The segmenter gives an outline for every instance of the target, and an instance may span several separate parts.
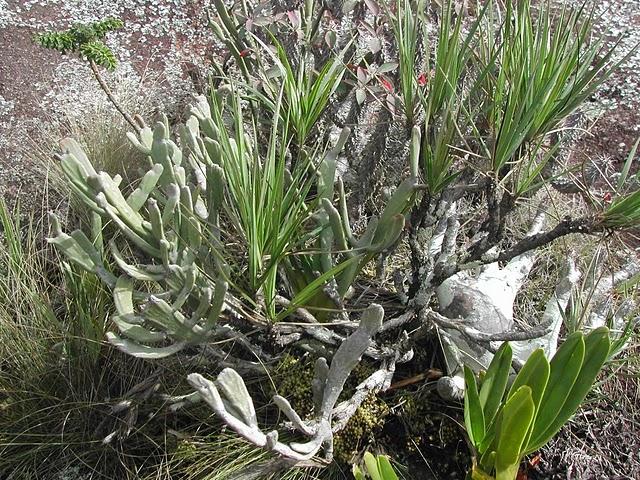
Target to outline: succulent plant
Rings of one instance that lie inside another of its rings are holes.
[[[570,335],[549,362],[542,349],[536,350],[529,358],[507,389],[513,352],[506,341],[496,354],[478,388],[474,375],[470,368],[464,367],[467,386],[465,398],[465,423],[469,437],[476,451],[476,457],[473,468],[473,478],[488,478],[492,472],[497,480],[512,480],[516,477],[521,459],[545,445],[571,417],[585,398],[609,354],[610,345],[609,330],[601,326],[585,336],[580,331]]]
[[[326,460],[330,462],[333,457],[333,427],[332,420],[336,403],[348,377],[371,342],[372,338],[381,327],[384,314],[382,307],[373,303],[366,309],[361,318],[359,326],[341,345],[333,356],[330,367],[324,358],[319,358],[316,362],[312,386],[315,408],[315,417],[312,422],[304,421],[285,398],[277,395],[272,399],[298,432],[311,438],[305,443],[296,443],[284,444],[278,440],[278,432],[274,430],[266,434],[259,428],[252,399],[240,375],[234,369],[224,369],[214,382],[194,372],[187,377],[189,382],[223,422],[244,438],[259,447],[268,449],[288,459],[296,461],[305,461],[311,459],[323,446]]]
[[[206,341],[214,328],[223,306],[227,289],[227,268],[216,252],[219,241],[217,225],[220,193],[224,187],[222,176],[214,163],[197,165],[210,173],[208,187],[188,185],[185,170],[182,166],[183,153],[168,135],[167,119],[157,124],[153,131],[147,127],[143,128],[135,142],[139,149],[148,155],[151,167],[134,190],[126,198],[121,188],[121,178],[96,171],[77,142],[67,138],[63,143],[61,167],[73,191],[84,205],[92,211],[97,220],[96,229],[101,232],[102,220],[112,222],[134,250],[142,254],[148,263],[142,263],[132,254],[125,255],[114,238],[109,243],[109,252],[122,273],[117,276],[108,270],[104,256],[80,229],[68,234],[63,233],[56,215],[51,216],[53,237],[48,240],[54,244],[73,262],[84,269],[97,275],[112,288],[117,313],[111,317],[121,334],[107,333],[108,340],[126,353],[143,358],[160,358],[176,352],[188,345]],[[136,284],[147,285],[147,290],[136,290]],[[200,226],[206,220],[212,228],[204,229]],[[198,128],[191,121],[187,128]]]

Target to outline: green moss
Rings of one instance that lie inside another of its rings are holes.
[[[343,429],[334,436],[334,458],[339,462],[349,464],[355,455],[375,439],[376,435],[384,425],[385,418],[389,413],[389,407],[383,400],[376,395],[369,395]],[[277,365],[272,376],[277,389],[273,392],[286,398],[297,412],[304,418],[314,414],[313,399],[311,385],[314,373],[314,361],[311,357],[297,358],[290,354],[286,354]],[[350,398],[359,384],[375,371],[375,367],[362,361],[354,369],[341,396],[340,401]]]
[[[350,464],[366,445],[374,441],[377,433],[381,430],[390,411],[389,406],[375,394],[370,394],[356,411],[347,424],[344,429],[337,433],[334,437],[334,457],[337,461]]]
[[[402,396],[402,408],[400,417],[405,427],[406,435],[406,443],[405,447],[407,451],[412,452],[416,450],[416,446],[422,442],[425,432],[429,432],[434,430],[434,423],[433,416],[429,413],[430,408],[429,403],[422,395],[412,393]]]
[[[339,462],[351,464],[356,456],[368,445],[373,442],[385,424],[385,420],[391,410],[384,400],[375,394],[370,394],[363,402],[344,428],[334,436],[334,458]],[[376,367],[362,360],[354,369],[341,396],[341,400],[346,400],[354,394],[357,386],[376,371]]]
[[[277,365],[273,374],[276,390],[271,393],[280,395],[286,398],[301,417],[309,416],[313,411],[313,397],[311,387],[314,374],[314,370],[313,363],[310,358],[297,358],[287,352]]]
[[[409,451],[415,451],[418,444],[425,443],[442,448],[454,444],[460,440],[462,433],[457,423],[449,416],[433,412],[441,412],[442,408],[430,402],[427,394],[411,393],[402,396],[402,407],[400,416],[407,435],[405,448]]]
[[[187,439],[179,441],[176,449],[174,453],[174,458],[177,459],[191,458],[191,457],[195,456],[198,450],[196,443]]]

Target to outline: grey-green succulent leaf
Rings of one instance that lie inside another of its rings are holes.
[[[147,359],[161,359],[175,354],[187,346],[186,342],[178,342],[166,347],[152,347],[144,345],[122,338],[111,332],[107,332],[106,337],[109,342],[120,350],[127,354],[138,358]]]

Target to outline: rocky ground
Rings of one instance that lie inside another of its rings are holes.
[[[120,62],[119,68],[107,77],[117,94],[129,99],[143,113],[152,114],[158,111],[175,110],[194,90],[193,80],[213,55],[212,35],[206,26],[210,0],[0,0],[0,144],[3,154],[0,158],[0,194],[12,199],[22,191],[22,197],[34,201],[42,182],[34,180],[33,144],[41,147],[43,126],[79,121],[99,104],[104,108],[106,99],[83,62],[72,56],[65,57],[33,44],[33,34],[50,29],[63,29],[77,22],[89,22],[110,16],[123,18],[126,28],[109,36],[109,42]],[[620,162],[640,133],[640,51],[636,51],[591,104],[589,110],[590,134],[585,135],[576,156],[577,161],[587,159]],[[623,34],[620,56],[630,51],[640,40],[640,3],[636,0],[607,0],[596,4],[597,34],[604,36],[609,44]],[[582,0],[567,0],[578,5]],[[35,162],[39,173],[41,162]]]
[[[589,128],[589,134],[584,135],[577,151],[579,161],[587,158],[609,160],[619,163],[625,160],[629,150],[640,135],[640,51],[637,47],[640,43],[640,3],[636,0],[605,0],[600,2],[594,2],[596,23],[595,36],[605,38],[605,46],[611,46],[620,38],[617,61],[627,57],[620,69],[586,108],[593,107],[590,116],[593,123]],[[578,0],[571,0],[566,3],[577,6],[583,2]]]
[[[0,148],[3,154],[0,159],[0,194],[12,202],[16,197],[36,207],[43,203],[42,191],[43,179],[41,156],[54,148],[57,141],[88,117],[98,124],[120,121],[84,62],[72,56],[64,56],[36,45],[33,41],[34,34],[48,30],[64,29],[77,22],[86,23],[109,17],[120,17],[125,23],[125,29],[109,34],[108,43],[120,61],[116,72],[104,74],[115,95],[134,113],[140,113],[150,121],[159,111],[176,112],[194,90],[193,78],[208,61],[212,52],[212,36],[206,25],[209,0],[27,0],[0,0]]]
[[[125,20],[125,29],[110,35],[108,42],[120,61],[118,69],[105,77],[117,96],[136,113],[150,120],[161,110],[180,116],[181,108],[196,89],[207,64],[215,53],[212,36],[206,25],[211,0],[0,0],[0,195],[12,203],[18,196],[27,207],[48,208],[44,187],[46,176],[42,161],[54,148],[58,140],[89,120],[94,129],[119,120],[96,83],[85,63],[71,56],[63,56],[34,45],[33,34],[49,29],[63,29],[77,22],[91,22],[111,15]],[[638,397],[637,379],[630,379],[630,384],[609,393],[620,401],[599,403],[584,412],[543,455],[544,478],[640,478],[639,438]],[[600,164],[619,164],[640,134],[640,50],[636,50],[617,73],[587,106],[587,130],[573,155],[575,161],[594,161]],[[622,34],[620,54],[624,55],[640,42],[640,0],[606,0],[596,3],[597,34],[604,36],[610,45]],[[582,0],[570,0],[577,5]]]

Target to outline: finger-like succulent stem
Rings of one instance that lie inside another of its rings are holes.
[[[381,326],[384,315],[384,310],[380,305],[371,304],[362,315],[358,329],[343,342],[334,355],[327,375],[321,409],[322,418],[329,419],[333,408],[340,394],[349,375],[358,363],[362,355],[370,344],[372,338]]]
[[[309,437],[307,442],[296,442],[286,445],[279,441],[277,430],[266,434],[259,429],[251,397],[241,377],[234,369],[225,368],[213,382],[198,374],[191,374],[187,377],[189,382],[209,405],[223,422],[243,437],[255,445],[275,452],[286,458],[298,461],[311,459],[324,445],[325,457],[329,462],[332,457],[333,445],[332,417],[335,405],[348,377],[359,361],[362,355],[369,346],[372,338],[381,327],[384,314],[382,307],[373,303],[366,309],[361,318],[359,326],[341,345],[336,352],[329,368],[323,357],[316,361],[313,385],[316,414],[315,422],[306,423],[285,398],[276,395],[273,400],[298,431]]]

